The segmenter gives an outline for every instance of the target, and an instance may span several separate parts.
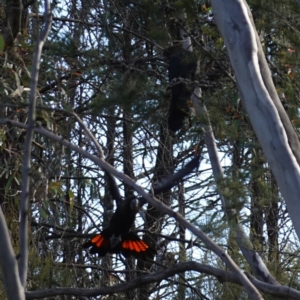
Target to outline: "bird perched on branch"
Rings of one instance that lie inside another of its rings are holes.
[[[109,226],[83,245],[83,248],[90,248],[90,254],[98,253],[100,256],[104,256],[108,253],[120,253],[127,257],[131,255],[136,258],[146,260],[148,256],[156,253],[155,249],[140,239],[138,235],[131,230],[134,223],[136,214],[139,210],[147,201],[143,198],[138,198],[134,196],[129,197],[124,200],[122,198],[114,178],[111,174],[107,173],[109,187],[113,198],[116,200],[117,208],[110,221]],[[169,176],[159,184],[153,187],[154,194],[158,194],[171,188],[175,185],[187,175],[191,173],[193,169],[198,168],[200,156],[195,154],[195,157],[182,169],[176,173]]]
[[[193,81],[198,70],[198,62],[197,58],[194,53],[182,48],[181,44],[179,44],[165,49],[163,55],[168,58],[169,66],[168,65],[169,77],[169,83],[171,83],[171,101],[169,109],[168,124],[170,130],[175,132],[182,128],[184,121],[189,115],[189,109],[188,102],[192,94],[192,90],[188,87],[188,83],[183,81],[186,79],[190,81]]]

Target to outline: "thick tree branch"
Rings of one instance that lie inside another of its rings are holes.
[[[269,86],[273,85],[265,66],[265,59],[260,52],[261,47],[257,38],[257,33],[252,23],[249,10],[245,2],[241,0],[229,0],[225,2],[218,0],[212,0],[214,15],[219,29],[223,37],[229,54],[230,60],[235,72],[238,88],[244,105],[249,115],[252,125],[278,184],[281,192],[285,200],[291,219],[299,239],[300,237],[300,207],[299,203],[300,187],[300,169],[294,151],[289,144],[293,142],[287,138],[290,136],[287,132],[279,113],[272,99],[274,95]]]
[[[45,290],[35,291],[26,293],[26,299],[38,299],[46,297],[52,297],[60,295],[70,295],[86,297],[94,297],[102,295],[109,295],[124,292],[146,284],[157,282],[180,273],[188,271],[193,271],[214,276],[221,282],[230,282],[238,284],[241,284],[237,275],[233,273],[213,267],[191,261],[189,262],[177,264],[160,272],[140,276],[135,279],[125,283],[117,285],[100,288],[91,289],[75,288],[56,288]],[[299,299],[300,295],[300,292],[290,287],[281,287],[275,286],[261,282],[248,275],[250,279],[255,285],[259,289],[268,294],[285,298],[294,299]]]
[[[273,83],[272,76],[267,62],[265,56],[259,37],[255,29],[256,42],[258,50],[257,54],[258,56],[258,62],[263,82],[276,108],[283,126],[285,130],[287,137],[289,145],[299,165],[300,165],[300,144],[299,137],[294,128],[284,108]],[[249,18],[254,29],[255,27],[254,21],[250,10],[245,0],[243,0],[244,4],[247,9]]]

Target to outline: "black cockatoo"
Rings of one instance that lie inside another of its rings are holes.
[[[182,48],[181,44],[167,48],[164,52],[164,56],[168,58],[169,65],[168,69],[169,73],[169,81],[171,84],[171,101],[169,109],[168,122],[169,129],[174,132],[178,131],[183,125],[185,119],[189,114],[189,110],[188,101],[189,101],[193,91],[187,87],[187,83],[183,82],[185,78],[193,81],[195,79],[195,75],[198,71],[198,62],[197,58],[194,53]],[[176,78],[178,78],[177,82],[171,82]],[[180,78],[183,80],[180,82]]]
[[[120,194],[116,183],[111,174],[107,173],[109,187],[113,198],[116,200],[117,207],[111,219],[108,227],[106,228],[99,234],[94,237],[88,242],[83,245],[84,249],[91,247],[90,254],[97,253],[101,256],[104,256],[108,253],[120,253],[127,257],[130,255],[134,256],[135,258],[146,259],[148,254],[156,251],[141,240],[137,234],[130,230],[134,223],[136,215],[140,208],[140,202],[138,198],[134,196],[129,197],[123,200]]]
[[[120,194],[116,183],[113,177],[107,172],[108,182],[112,196],[116,200],[117,208],[111,219],[108,227],[106,228],[99,234],[83,245],[84,248],[90,248],[90,254],[98,253],[100,256],[104,256],[108,253],[120,253],[127,257],[131,255],[139,259],[147,259],[148,255],[156,253],[156,250],[139,238],[139,236],[131,230],[135,220],[135,217],[141,206],[147,203],[145,199],[132,196],[124,200],[122,198]],[[170,189],[187,175],[191,173],[193,169],[198,168],[200,156],[195,154],[195,157],[182,169],[176,173],[169,176],[158,185],[154,186],[153,189],[154,194],[158,194],[169,189]]]

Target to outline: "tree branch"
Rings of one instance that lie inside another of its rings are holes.
[[[230,60],[235,72],[238,88],[244,105],[249,115],[250,120],[265,155],[269,163],[285,201],[293,224],[300,240],[300,207],[299,203],[300,187],[300,169],[294,151],[291,146],[293,143],[280,113],[272,100],[274,96],[274,88],[269,70],[266,67],[265,57],[261,52],[261,47],[256,31],[252,22],[252,17],[249,9],[244,0],[229,0],[225,2],[218,0],[213,0],[212,3],[214,14],[219,29],[224,39],[227,50],[229,54]],[[299,152],[299,146],[297,146],[297,152]]]
[[[3,276],[2,277],[4,282],[4,286],[6,294],[8,300],[25,300],[24,290],[19,278],[17,262],[14,251],[11,244],[10,238],[4,216],[1,207],[0,209],[0,238],[1,242],[0,253],[0,262]]]
[[[28,253],[27,238],[28,240],[28,215],[29,193],[29,188],[31,164],[31,147],[33,135],[35,127],[35,111],[36,99],[37,85],[39,73],[39,68],[42,50],[43,46],[45,42],[51,27],[52,17],[50,13],[50,4],[49,0],[45,0],[45,12],[44,16],[45,22],[45,27],[41,35],[40,40],[37,44],[36,47],[33,60],[33,67],[31,79],[29,103],[28,116],[28,123],[25,141],[23,161],[22,176],[21,210],[20,219],[20,249],[19,272],[20,280],[23,287],[25,288],[27,275]]]
[[[144,275],[128,282],[112,286],[92,289],[74,288],[56,288],[45,290],[35,291],[26,293],[26,299],[38,299],[46,297],[52,297],[60,295],[69,295],[90,297],[94,297],[102,295],[109,295],[124,292],[141,286],[142,285],[153,283],[163,280],[180,273],[188,271],[193,271],[214,276],[221,282],[230,282],[238,284],[241,284],[239,278],[236,274],[220,269],[195,262],[191,261],[174,265],[160,272]],[[289,297],[289,299],[299,299],[300,295],[300,292],[290,287],[280,287],[264,283],[255,279],[249,275],[250,280],[255,284],[255,286],[264,292],[272,295],[284,297],[284,298]]]

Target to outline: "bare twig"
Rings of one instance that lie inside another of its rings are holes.
[[[136,32],[114,24],[103,24],[92,22],[87,22],[79,19],[65,18],[57,17],[53,17],[53,20],[56,20],[64,22],[78,23],[83,24],[87,26],[96,27],[109,27],[118,29],[121,31],[127,32],[148,42],[154,45],[160,49],[162,50],[162,47],[155,42],[155,41],[143,36]],[[35,13],[31,13],[29,16],[29,17],[36,18],[43,18],[43,16]]]
[[[43,46],[45,42],[51,27],[52,18],[50,10],[50,4],[49,0],[45,0],[45,12],[44,16],[45,22],[45,27],[40,37],[40,41],[37,43],[33,60],[33,66],[30,89],[29,107],[28,114],[28,123],[25,141],[23,162],[22,177],[21,211],[20,220],[20,249],[19,272],[20,280],[23,287],[25,288],[27,275],[28,253],[27,245],[28,225],[28,214],[29,192],[29,188],[31,164],[31,146],[35,124],[35,111],[37,87],[39,72],[39,68],[42,50]]]
[[[72,114],[83,129],[88,137],[92,140],[96,147],[98,152],[98,155],[102,158],[104,158],[104,154],[102,149],[100,145],[93,134],[90,131],[85,125],[79,116],[74,112]]]

